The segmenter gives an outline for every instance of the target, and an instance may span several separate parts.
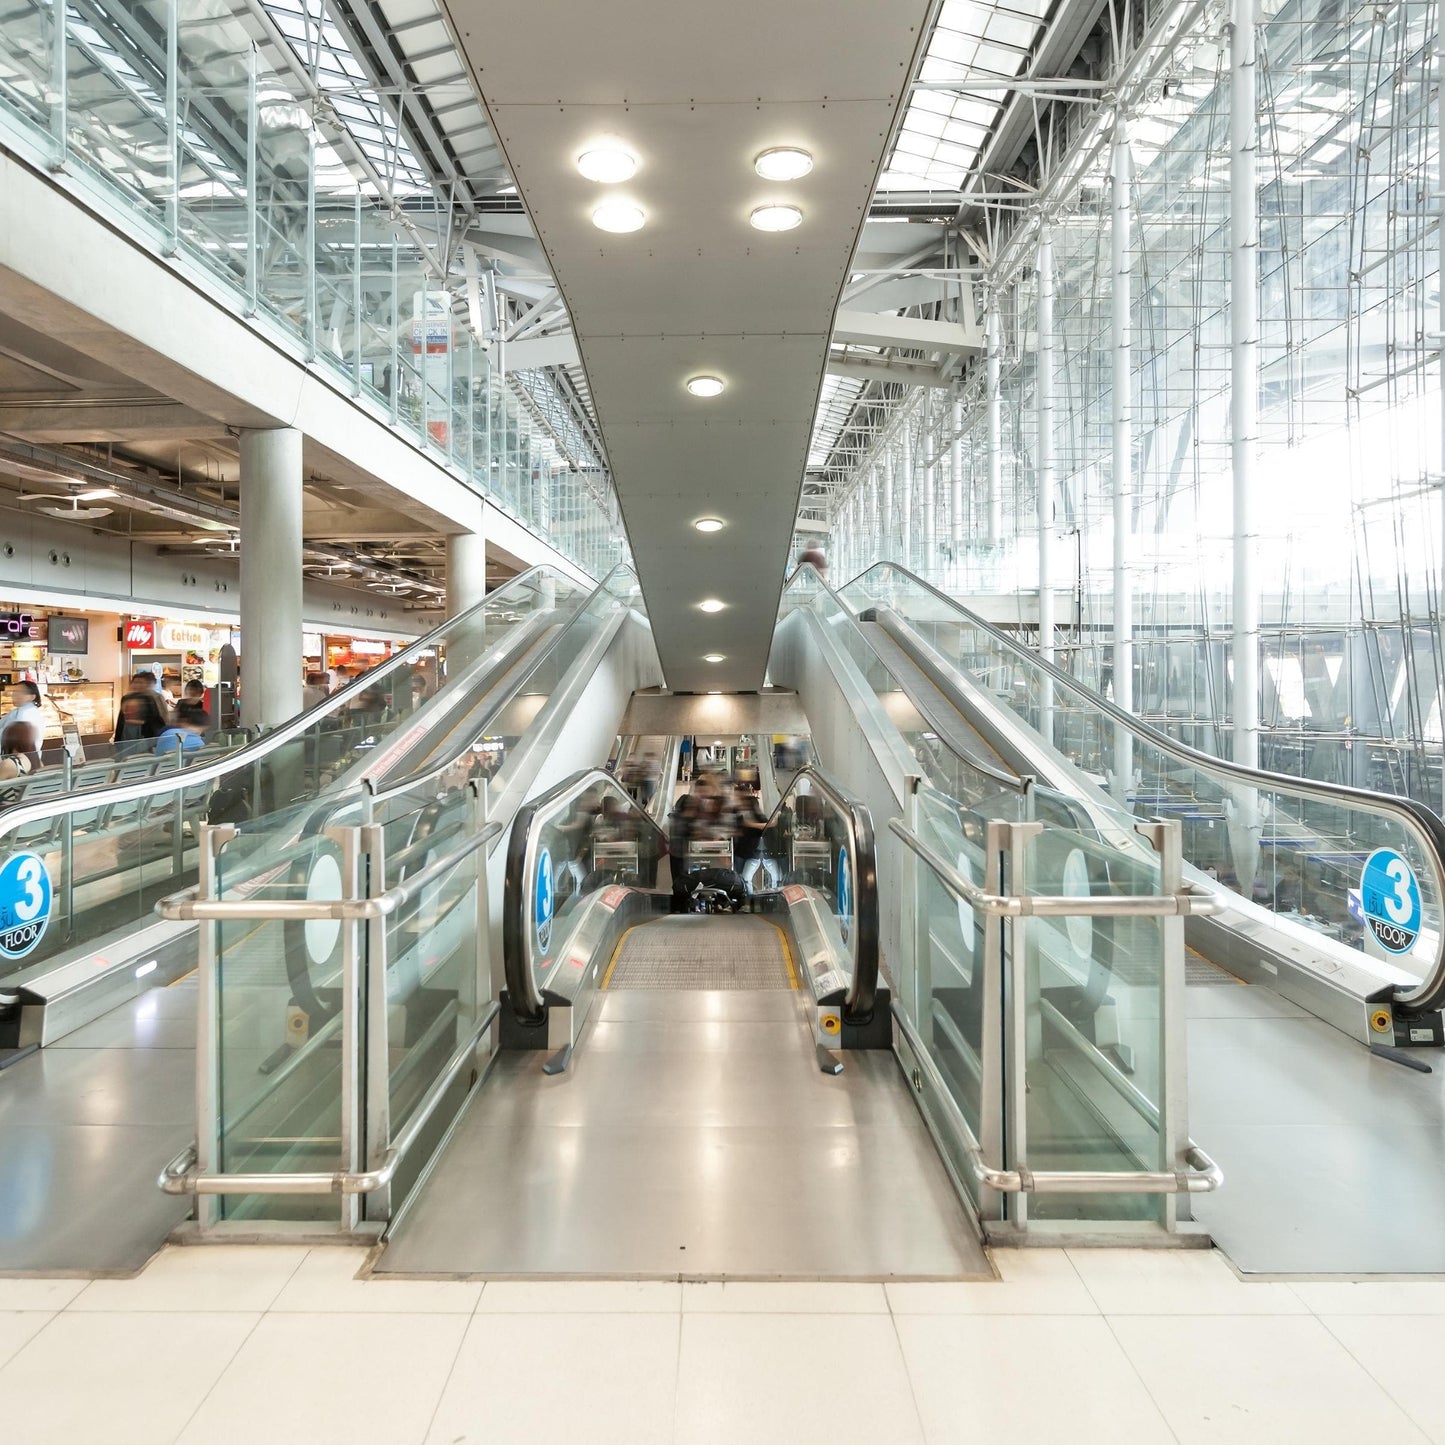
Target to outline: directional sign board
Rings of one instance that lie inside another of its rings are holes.
[[[37,946],[49,921],[53,900],[52,886],[43,861],[36,853],[24,852],[11,855],[0,868],[0,957],[14,959],[24,958]]]
[[[1367,857],[1361,876],[1360,897],[1366,926],[1383,949],[1392,954],[1406,954],[1413,948],[1421,927],[1423,910],[1418,879],[1406,860],[1395,850],[1381,847]]]

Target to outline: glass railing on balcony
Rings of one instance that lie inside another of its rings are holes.
[[[472,327],[455,321],[448,252],[454,237],[450,201],[401,164],[382,176],[338,116],[334,95],[299,66],[281,65],[286,43],[257,22],[256,9],[234,0],[160,0],[104,9],[53,0],[16,0],[0,26],[0,142],[45,169],[70,176],[80,194],[139,242],[196,277],[221,304],[265,330],[269,337],[596,577],[623,559],[624,545],[598,457],[597,490],[575,468],[589,459],[565,457],[494,363],[492,347]]]

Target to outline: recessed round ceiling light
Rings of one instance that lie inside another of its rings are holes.
[[[690,378],[686,383],[687,390],[693,395],[706,398],[714,397],[722,393],[725,388],[725,383],[718,377],[707,375],[700,375]]]
[[[696,530],[706,533],[712,533],[722,530],[725,524],[721,519],[710,517],[699,519],[693,524]]]
[[[764,151],[755,158],[754,167],[757,174],[764,179],[775,181],[786,181],[798,179],[808,174],[813,167],[813,159],[810,153],[798,147],[775,147]]]
[[[713,598],[709,598],[701,601],[697,606],[703,611],[709,613],[717,613],[724,609],[726,605],[723,601]]]
[[[579,171],[586,179],[602,184],[613,184],[630,180],[637,170],[636,156],[619,144],[607,144],[588,149],[579,156],[576,163]]]
[[[791,205],[768,205],[754,209],[750,216],[750,223],[756,229],[767,232],[781,232],[793,229],[801,223],[803,217],[800,209]]]
[[[703,656],[703,660],[709,663],[719,663],[725,660],[725,655],[718,653],[710,653]]]
[[[637,231],[644,225],[646,217],[641,208],[630,202],[620,201],[609,201],[597,207],[592,214],[593,223],[600,229],[614,233],[627,233]]]

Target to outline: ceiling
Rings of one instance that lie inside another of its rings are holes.
[[[550,8],[516,0],[450,0],[449,14],[572,323],[666,677],[674,690],[746,690],[762,685],[834,315],[884,156],[926,33],[929,1],[841,8],[830,0],[739,0],[726,13],[652,0],[572,8],[563,28]],[[639,158],[638,174],[622,186],[599,187],[577,173],[575,157],[601,136],[617,137]],[[803,146],[816,158],[811,175],[785,185],[760,181],[751,164],[759,151],[783,144]],[[633,235],[608,235],[591,224],[591,209],[616,195],[642,206],[648,223]],[[762,234],[748,225],[752,208],[771,201],[793,201],[805,212],[802,226],[785,234]],[[706,401],[689,395],[683,383],[700,372],[725,379],[724,395]],[[704,537],[691,524],[704,515],[724,519],[724,530]],[[711,596],[727,605],[711,616],[696,605]]]

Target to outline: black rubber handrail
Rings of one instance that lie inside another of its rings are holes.
[[[573,774],[519,809],[513,820],[505,861],[502,927],[504,974],[512,1008],[519,1025],[538,1028],[547,1021],[547,1000],[538,992],[528,957],[528,899],[526,887],[540,819],[547,820],[562,807],[600,786],[611,790],[661,839],[660,855],[666,850],[666,834],[631,797],[612,773],[591,767]],[[856,924],[852,980],[843,1007],[843,1022],[860,1026],[872,1021],[879,971],[879,938],[876,848],[871,816],[865,805],[856,803],[811,765],[798,771],[768,818],[766,827],[773,828],[801,781],[807,780],[847,818],[854,860]]]
[[[880,562],[865,570],[855,583],[880,570],[894,574],[923,589],[963,620],[1030,665],[1040,667],[1047,675],[1083,697],[1088,705],[1171,757],[1253,788],[1278,791],[1312,800],[1391,816],[1421,843],[1437,878],[1437,895],[1445,907],[1445,822],[1429,807],[1412,799],[1250,767],[1206,753],[1181,742],[1096,693],[1063,668],[991,624],[911,571],[895,563]],[[1432,973],[1417,986],[1395,985],[1394,1002],[1402,1009],[1415,1012],[1433,1011],[1445,1003],[1445,930],[1442,926]],[[820,576],[816,584],[830,592],[845,610],[852,610]]]

